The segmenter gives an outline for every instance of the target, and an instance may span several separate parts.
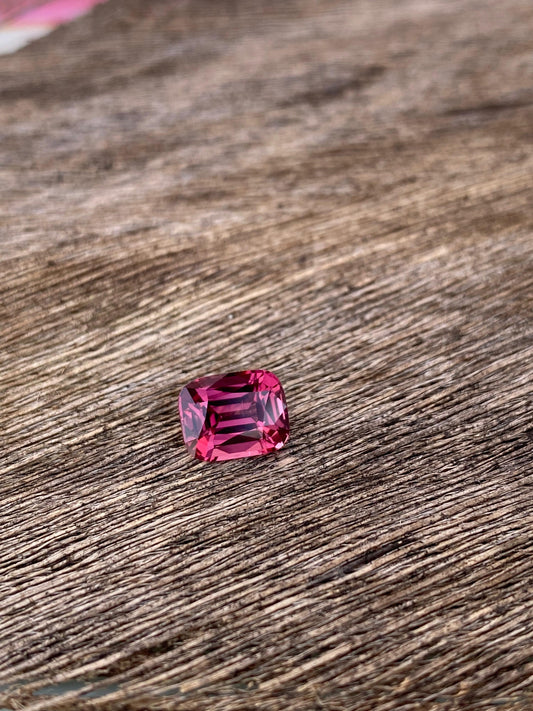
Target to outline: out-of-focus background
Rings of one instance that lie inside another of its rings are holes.
[[[176,709],[182,711],[529,711],[533,706],[533,514],[531,503],[533,444],[533,4],[528,0],[109,0],[103,3],[1,4],[0,91],[0,708],[45,711]],[[209,466],[189,459],[179,432],[177,394],[195,376],[261,367],[273,370],[284,384],[291,416],[291,440],[278,455]]]

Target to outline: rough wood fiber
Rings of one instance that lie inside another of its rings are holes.
[[[193,0],[189,2],[112,0],[91,15],[0,62],[1,378],[0,705],[30,711],[175,709],[181,711],[435,711],[533,708],[532,318],[533,174],[533,6],[529,0],[270,0]],[[286,387],[294,425],[290,446],[276,457],[210,466],[188,459],[178,432],[176,400],[179,387],[194,375],[261,365],[277,372]]]

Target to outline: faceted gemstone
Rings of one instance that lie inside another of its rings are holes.
[[[247,370],[239,372],[198,378],[185,386],[179,395],[179,408],[183,435],[188,451],[198,459],[208,461],[220,461],[267,454],[283,447],[289,436],[289,425],[287,407],[284,393],[278,378],[271,372],[264,370]]]

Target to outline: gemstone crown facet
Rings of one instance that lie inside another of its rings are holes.
[[[184,440],[189,453],[198,459],[206,461],[220,461],[268,454],[283,447],[289,436],[289,422],[285,396],[279,379],[271,372],[264,370],[246,370],[238,372],[204,377],[193,380],[181,390],[179,398],[179,409]]]

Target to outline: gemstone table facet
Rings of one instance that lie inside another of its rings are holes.
[[[268,454],[283,447],[289,436],[289,423],[285,396],[279,380],[273,373],[265,370],[247,370],[239,372],[198,378],[187,384],[182,390],[179,397],[180,418],[185,443],[190,454],[198,459],[206,461],[220,461]]]

